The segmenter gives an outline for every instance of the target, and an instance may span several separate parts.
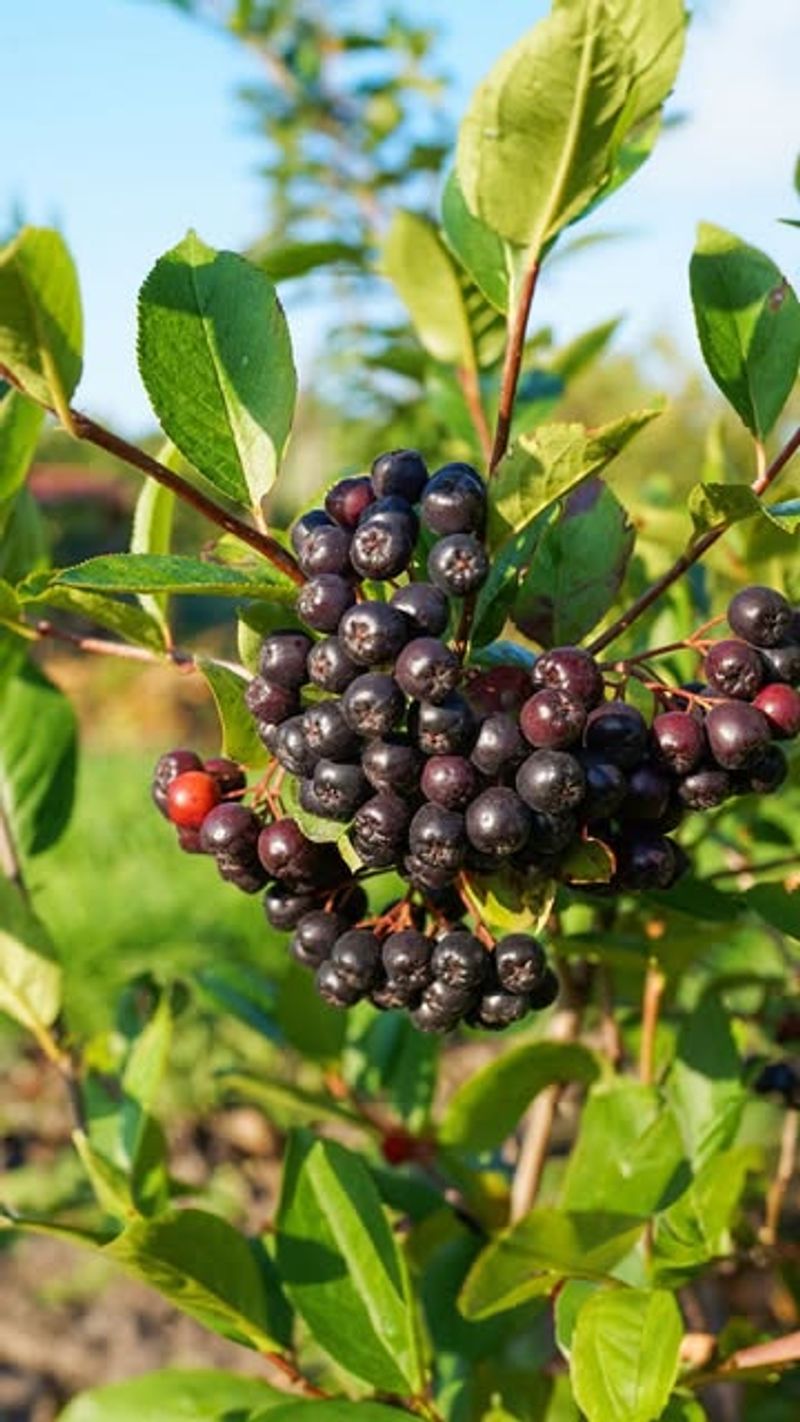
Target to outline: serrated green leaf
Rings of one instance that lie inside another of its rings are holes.
[[[700,344],[712,378],[750,431],[761,439],[773,428],[795,381],[800,363],[800,307],[792,287],[769,257],[723,229],[701,223],[690,267],[691,292]]]
[[[0,366],[5,366],[26,393],[41,405],[53,405],[64,425],[70,426],[69,401],[79,381],[82,367],[83,324],[77,276],[70,254],[60,234],[49,229],[26,227],[0,254]]]
[[[500,312],[507,313],[509,306],[510,284],[509,270],[519,254],[469,210],[463,196],[456,171],[452,170],[445,184],[442,199],[442,220],[445,238],[458,259],[488,301]]]
[[[52,583],[72,588],[81,588],[99,592],[138,593],[170,592],[183,595],[193,594],[257,598],[295,603],[297,588],[290,580],[273,569],[265,567],[259,576],[250,571],[208,562],[189,556],[145,554],[112,554],[94,558],[52,574]]]
[[[45,929],[29,908],[18,888],[0,874],[0,1012],[6,1013],[22,1026],[35,1034],[52,1026],[58,1015],[61,1004],[61,972]]]
[[[714,1155],[730,1146],[736,1134],[747,1097],[741,1083],[742,1066],[726,1012],[716,997],[709,995],[701,999],[694,1010],[685,1020],[678,1037],[675,1059],[667,1083],[667,1090],[681,1128],[688,1154],[696,1170],[701,1169]]]
[[[429,354],[443,363],[475,368],[476,360],[467,313],[455,263],[432,224],[413,213],[401,210],[395,213],[383,247],[381,266],[383,272],[392,282],[407,308],[420,341]]]
[[[338,1144],[298,1134],[291,1139],[284,1166],[284,1181],[278,1216],[277,1263],[288,1294],[317,1341],[341,1366],[363,1381],[392,1392],[418,1394],[424,1382],[416,1319],[406,1271],[371,1177],[359,1158]]]
[[[264,273],[234,253],[213,251],[192,233],[157,262],[141,289],[139,304],[139,367],[147,393],[166,434],[209,483],[228,497],[256,509],[273,484],[291,428],[297,385],[287,324],[272,283]]]
[[[2,506],[15,495],[24,482],[38,442],[45,413],[41,407],[17,391],[10,389],[0,399],[0,533],[4,522]]]
[[[635,542],[635,531],[627,513],[611,491],[597,478],[587,480],[567,499],[538,542],[536,557],[519,589],[511,611],[511,619],[525,635],[545,648],[574,644],[586,636],[613,606],[623,581]]]
[[[268,759],[268,753],[258,735],[255,722],[244,700],[248,678],[226,665],[204,656],[198,656],[195,662],[213,694],[222,733],[221,754],[231,758],[252,769],[264,766]]]
[[[286,1406],[286,1393],[277,1391],[258,1379],[213,1370],[168,1369],[84,1392],[72,1400],[60,1414],[58,1422],[250,1422],[257,1411],[262,1416],[268,1415],[268,1409]]]
[[[474,876],[469,889],[479,907],[483,921],[498,934],[505,932],[523,932],[538,933],[546,924],[551,914],[556,892],[556,883],[552,878],[527,872],[523,873],[505,867],[488,876]]]
[[[672,1111],[664,1109],[655,1090],[631,1081],[620,1081],[611,1085],[597,1084],[584,1105],[577,1139],[571,1151],[559,1202],[566,1209],[607,1209],[612,1201],[614,1209],[647,1217],[673,1200],[688,1183],[690,1175],[679,1125]]]
[[[697,534],[702,534],[711,529],[757,516],[761,513],[761,503],[749,486],[741,484],[701,483],[693,486],[688,499],[688,508]]]
[[[4,680],[0,697],[0,805],[18,852],[26,856],[38,854],[56,842],[69,821],[73,799],[77,748],[75,715],[67,698],[32,662],[26,660]]]
[[[550,1042],[532,1042],[511,1048],[476,1072],[454,1092],[447,1104],[437,1132],[441,1145],[472,1151],[487,1150],[500,1145],[515,1128],[530,1103],[540,1091],[550,1084],[577,1082],[589,1084],[598,1076],[598,1065],[594,1054],[582,1045]]]
[[[748,1172],[758,1168],[758,1153],[749,1147],[740,1147],[722,1153],[707,1161],[680,1196],[663,1212],[656,1217],[653,1244],[653,1277],[657,1283],[674,1288],[690,1279],[702,1266],[730,1252],[732,1247],[730,1227],[743,1190]]]
[[[598,1292],[585,1303],[578,1314],[572,1341],[571,1374],[576,1400],[590,1422],[654,1422],[662,1413],[677,1377],[683,1328],[679,1307],[671,1292],[626,1289]]]
[[[563,1211],[547,1207],[537,1207],[516,1224],[492,1241],[480,1255],[468,1276],[460,1297],[460,1307],[467,1318],[478,1319],[515,1307],[525,1300],[550,1294],[558,1282],[566,1276],[603,1282],[632,1248],[645,1224],[645,1219],[606,1211]]]
[[[521,436],[502,461],[489,485],[489,543],[493,550],[500,548],[509,537],[524,528],[535,518],[559,499],[569,494],[588,478],[601,472],[621,452],[634,436],[662,412],[658,407],[631,414],[609,424],[590,431],[579,424],[552,424],[541,426],[531,434]]]
[[[269,1261],[255,1242],[251,1242],[220,1217],[200,1210],[188,1209],[145,1221],[136,1221],[106,1247],[105,1254],[131,1274],[149,1284],[180,1309],[216,1333],[260,1351],[271,1351],[286,1344],[289,1336],[289,1312]]]
[[[457,172],[469,210],[506,239],[529,249],[531,258],[538,257],[545,246],[566,224],[577,219],[620,173],[617,161],[627,139],[643,120],[658,110],[672,88],[682,53],[686,18],[681,0],[669,0],[654,7],[642,0],[557,0],[551,12],[500,59],[474,94],[459,134]]]
[[[18,590],[24,608],[41,613],[43,605],[78,615],[131,643],[158,652],[165,652],[164,633],[161,624],[143,607],[102,594],[52,583],[49,574],[36,574],[25,580]]]

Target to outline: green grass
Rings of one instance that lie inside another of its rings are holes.
[[[71,1026],[80,1032],[101,1030],[113,1021],[115,999],[122,984],[140,972],[151,972],[163,980],[226,960],[273,969],[285,951],[265,922],[258,897],[245,896],[221,881],[211,860],[180,853],[171,827],[156,813],[149,796],[152,753],[88,754],[82,756],[75,812],[67,832],[55,847],[32,862],[28,874],[35,905],[50,930],[65,968],[65,1006]]]

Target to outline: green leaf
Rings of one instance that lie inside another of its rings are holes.
[[[745,484],[700,483],[690,491],[688,505],[697,534],[701,534],[710,529],[740,522],[753,517],[759,517],[778,527],[782,532],[793,533],[800,527],[800,500],[795,499],[767,505]]]
[[[392,282],[408,310],[420,341],[429,354],[440,362],[475,368],[476,360],[467,313],[455,264],[432,224],[411,212],[400,210],[395,213],[385,240],[382,256],[382,271]]]
[[[616,867],[616,858],[613,850],[600,839],[588,837],[576,843],[561,861],[560,868],[560,876],[563,882],[574,885],[597,883],[610,883]]]
[[[203,656],[197,656],[196,664],[206,680],[214,698],[222,732],[221,755],[230,757],[248,767],[255,768],[265,765],[268,758],[267,752],[257,733],[256,724],[246,705],[244,698],[248,678],[228,666]]]
[[[572,1342],[571,1375],[576,1399],[589,1422],[654,1422],[664,1410],[677,1377],[683,1326],[677,1302],[670,1292],[627,1289],[597,1292],[579,1311]]]
[[[247,1420],[247,1422],[397,1422],[397,1408],[366,1400],[351,1401],[340,1397],[324,1401],[284,1401],[283,1405]],[[238,1422],[238,1419],[224,1419],[224,1422]]]
[[[249,1422],[256,1412],[263,1416],[272,1407],[286,1406],[286,1394],[277,1391],[258,1379],[212,1370],[167,1369],[88,1391],[73,1399],[59,1415],[59,1422]]]
[[[597,1059],[588,1049],[580,1045],[550,1042],[533,1042],[509,1049],[476,1072],[454,1092],[447,1104],[437,1135],[442,1145],[473,1151],[487,1150],[499,1145],[514,1130],[527,1107],[537,1094],[549,1084],[576,1082],[589,1085],[598,1075]]]
[[[176,502],[174,491],[150,478],[145,478],[135,507],[130,547],[131,553],[165,555],[171,552],[173,527]],[[153,594],[139,594],[139,600],[145,611],[158,621],[165,634],[168,630],[168,614],[169,598],[167,593]],[[168,441],[159,454],[160,461],[171,467],[176,450]]]
[[[8,391],[0,399],[0,531],[3,523],[2,505],[13,497],[24,482],[38,443],[44,416],[41,407],[14,389]]]
[[[509,306],[510,269],[517,254],[497,234],[471,213],[464,199],[457,173],[453,169],[446,180],[442,198],[442,220],[445,237],[451,249],[486,298],[499,312],[507,313]]]
[[[70,428],[69,402],[81,375],[83,327],[77,275],[69,252],[60,234],[49,229],[26,227],[0,254],[0,366],[5,366],[26,393],[40,404],[53,406],[64,424]]]
[[[507,932],[527,932],[536,933],[545,926],[550,916],[555,898],[556,884],[553,879],[528,872],[523,874],[510,868],[502,868],[487,876],[474,877],[470,886],[471,894],[479,906],[482,918],[498,935]]]
[[[298,783],[295,777],[289,776],[284,779],[281,788],[281,803],[288,814],[297,821],[307,838],[319,843],[337,842],[346,835],[347,829],[345,823],[313,815],[300,803]]]
[[[436,1085],[441,1043],[434,1035],[419,1033],[406,1015],[396,1012],[376,1013],[367,1005],[347,1014],[347,1033],[342,1062],[342,1074],[354,1091],[368,1098],[382,1097],[388,1100],[411,1130],[421,1130],[427,1123]]]
[[[781,884],[760,884],[746,891],[744,897],[747,906],[754,911],[767,923],[781,932],[800,941],[800,895],[796,891],[789,893]]]
[[[254,1241],[249,1241],[222,1218],[204,1211],[189,1209],[146,1221],[136,1221],[106,1247],[104,1253],[131,1274],[145,1281],[181,1310],[215,1332],[259,1351],[271,1351],[289,1342],[289,1313],[270,1262]]]
[[[193,594],[260,598],[294,603],[298,589],[288,578],[265,565],[262,574],[256,575],[250,571],[204,561],[197,557],[149,554],[111,554],[94,558],[52,574],[52,582],[57,585],[100,592],[141,593],[172,592],[178,594]]]
[[[364,1130],[369,1128],[361,1117],[326,1093],[309,1091],[295,1084],[262,1077],[253,1077],[234,1070],[221,1073],[217,1079],[225,1096],[254,1103],[263,1109],[269,1119],[277,1118],[282,1128],[328,1121],[347,1125],[349,1129]]]
[[[578,1136],[572,1150],[563,1183],[560,1204],[567,1209],[613,1209],[646,1217],[673,1200],[688,1183],[689,1175],[682,1138],[673,1112],[664,1109],[654,1089],[624,1080],[611,1085],[596,1085],[583,1109]]]
[[[296,278],[325,266],[335,265],[363,269],[366,263],[365,249],[358,245],[334,240],[324,241],[292,241],[267,250],[252,257],[253,263],[274,282]]]
[[[612,1270],[630,1251],[643,1229],[645,1219],[604,1211],[562,1211],[548,1207],[537,1207],[516,1224],[495,1239],[481,1254],[469,1274],[460,1298],[460,1305],[467,1318],[476,1319],[515,1307],[527,1299],[549,1294],[560,1280],[565,1277],[604,1281]]]
[[[291,1139],[284,1167],[284,1181],[278,1216],[277,1262],[286,1290],[319,1345],[350,1373],[375,1387],[402,1394],[419,1393],[424,1383],[415,1312],[405,1268],[370,1174],[359,1158],[338,1144],[298,1134]]]
[[[559,1350],[568,1362],[570,1358],[572,1341],[579,1311],[583,1305],[601,1286],[594,1282],[583,1280],[574,1279],[566,1281],[560,1289],[555,1302],[554,1317],[556,1340]]]
[[[708,224],[701,224],[690,268],[691,292],[700,343],[710,374],[749,430],[761,439],[773,428],[795,381],[800,361],[800,308],[793,289],[770,258],[727,231]]]
[[[72,808],[76,762],[76,727],[74,713],[67,698],[32,662],[26,660],[3,684],[0,696],[0,808],[7,819],[12,838],[22,855],[35,855],[54,844],[68,823]]]
[[[267,276],[238,255],[209,248],[193,232],[157,262],[141,289],[139,304],[139,367],[147,393],[167,436],[217,491],[256,510],[273,483],[291,428],[297,385],[290,339],[282,307]]]
[[[43,927],[30,910],[18,888],[0,874],[0,1012],[6,1013],[22,1026],[36,1035],[51,1027],[57,1018],[61,1004],[61,970],[54,958],[52,946]]]
[[[590,432],[579,424],[552,424],[541,426],[531,434],[520,437],[502,461],[489,487],[489,544],[495,551],[513,534],[517,533],[557,500],[569,494],[590,476],[599,474],[624,448],[636,434],[661,413],[658,407],[631,414]]]
[[[624,508],[598,478],[585,481],[566,501],[539,541],[535,558],[519,590],[511,612],[512,621],[528,637],[545,648],[578,642],[589,633],[612,607],[620,589],[635,542],[635,531]]]
[[[742,1067],[727,1014],[717,997],[709,995],[702,998],[684,1023],[678,1037],[675,1059],[667,1083],[667,1089],[681,1127],[688,1155],[697,1171],[715,1155],[729,1146],[735,1137],[747,1096],[741,1085]]]
[[[28,576],[18,590],[20,600],[26,608],[33,608],[41,613],[42,605],[76,614],[132,643],[157,652],[165,652],[165,639],[161,624],[142,607],[102,594],[54,584],[49,573]]]
[[[757,1168],[759,1154],[749,1147],[741,1147],[720,1154],[707,1161],[684,1191],[667,1210],[656,1217],[653,1247],[654,1279],[673,1289],[685,1282],[702,1266],[731,1252],[732,1246],[730,1226],[744,1188],[748,1172]]]
[[[672,88],[682,53],[686,17],[681,0],[665,0],[657,6],[637,0],[557,0],[551,12],[500,59],[474,94],[460,131],[457,155],[458,175],[469,210],[505,239],[528,248],[533,259],[566,224],[577,219],[615,178],[618,157],[627,138],[641,121],[658,110]]]

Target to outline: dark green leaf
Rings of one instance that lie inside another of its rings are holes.
[[[794,383],[800,361],[800,307],[792,287],[768,256],[723,229],[701,223],[690,269],[691,291],[700,343],[710,374],[747,427],[761,439],[773,428]]]
[[[386,1097],[412,1131],[422,1129],[428,1120],[430,1106],[437,1083],[440,1042],[436,1037],[418,1032],[406,1015],[397,1012],[377,1013],[367,1005],[347,1015],[347,1035],[342,1063],[343,1075],[354,1090],[370,1098]]]
[[[676,1298],[666,1291],[625,1289],[597,1292],[579,1311],[572,1341],[571,1374],[576,1400],[590,1422],[651,1422],[661,1415],[677,1377],[683,1326]]]
[[[178,1307],[211,1330],[259,1351],[270,1351],[289,1342],[289,1315],[287,1307],[268,1260],[255,1242],[250,1242],[221,1217],[191,1208],[148,1221],[135,1221],[104,1250],[107,1255],[130,1273],[148,1283]]]
[[[271,1407],[286,1406],[286,1396],[258,1379],[220,1371],[169,1369],[85,1392],[69,1403],[59,1415],[59,1422],[248,1422],[257,1411],[263,1417]]]
[[[20,598],[26,608],[33,609],[37,616],[42,615],[42,605],[78,615],[132,643],[160,653],[166,649],[162,625],[144,607],[121,601],[114,597],[53,583],[48,574],[36,574],[24,581],[19,590]]]
[[[569,1277],[603,1281],[631,1249],[642,1231],[646,1220],[622,1214],[597,1211],[562,1211],[547,1207],[537,1207],[531,1213],[498,1237],[482,1252],[468,1277],[460,1298],[460,1305],[467,1318],[482,1318],[516,1306],[525,1300],[550,1293],[561,1278]]]
[[[53,406],[64,424],[70,426],[69,402],[81,376],[83,327],[77,275],[71,257],[60,234],[49,229],[26,227],[0,254],[0,365],[7,367],[24,391],[40,404]]]
[[[76,763],[76,732],[75,717],[67,697],[33,664],[26,660],[3,684],[0,699],[0,805],[7,819],[13,840],[23,855],[35,855],[54,844],[63,831],[71,815]]]
[[[0,399],[0,530],[3,524],[2,505],[11,498],[23,484],[36,449],[44,417],[41,407],[15,390],[8,390]]]
[[[131,553],[165,555],[171,552],[176,499],[174,491],[150,478],[145,478],[136,504],[130,546]],[[143,608],[158,621],[164,632],[168,627],[168,593],[140,594],[139,600]],[[159,453],[159,460],[172,468],[176,462],[177,452],[169,441]]]
[[[30,910],[18,888],[0,874],[0,1012],[6,1013],[34,1035],[52,1026],[58,1015],[61,1004],[61,970],[54,958],[52,946],[43,927]]]
[[[261,598],[294,603],[297,593],[296,585],[276,571],[265,568],[260,576],[228,566],[206,562],[199,558],[150,554],[111,554],[90,559],[85,562],[52,574],[54,584],[100,592],[143,593],[166,592],[223,596]]]
[[[717,997],[709,995],[702,998],[684,1023],[678,1037],[675,1060],[667,1083],[668,1092],[678,1118],[688,1154],[696,1170],[701,1169],[714,1155],[730,1146],[736,1134],[747,1096],[741,1085],[742,1066],[726,1012]]]
[[[432,224],[412,213],[401,210],[395,213],[383,247],[382,270],[392,282],[408,310],[419,339],[430,355],[440,362],[475,368],[476,359],[468,317],[456,266]]]
[[[278,1217],[277,1263],[288,1294],[319,1344],[343,1367],[363,1381],[392,1392],[419,1393],[423,1380],[417,1326],[406,1270],[370,1175],[359,1158],[336,1143],[297,1135],[291,1140],[284,1167],[284,1181]]]
[[[800,941],[800,896],[797,892],[789,893],[781,884],[762,884],[747,890],[744,896],[746,904],[769,924],[783,933]]]
[[[214,698],[222,732],[221,754],[231,758],[252,769],[264,766],[269,755],[258,735],[255,722],[245,703],[244,695],[248,681],[246,677],[228,666],[209,658],[200,656],[196,658],[196,664],[206,680]]]
[[[533,1098],[546,1086],[556,1082],[565,1084],[573,1081],[589,1084],[598,1076],[597,1058],[586,1048],[577,1044],[534,1042],[510,1048],[468,1078],[450,1098],[439,1126],[438,1137],[443,1145],[474,1151],[487,1150],[499,1145],[514,1129]]]
[[[442,199],[442,219],[445,237],[452,250],[488,301],[500,312],[507,312],[509,304],[509,272],[516,254],[498,235],[472,214],[466,204],[459,183],[457,173],[453,170],[446,181]]]
[[[139,305],[139,361],[142,378],[154,409],[168,437],[210,483],[228,497],[256,509],[273,484],[291,428],[297,385],[287,324],[273,286],[265,274],[234,253],[213,251],[190,231],[185,240],[159,260],[142,287]]]
[[[327,241],[288,242],[258,254],[252,260],[274,282],[296,278],[323,267],[335,265],[363,269],[366,263],[366,253],[364,247],[340,241],[331,240]]]
[[[612,607],[622,583],[635,542],[635,532],[625,509],[599,479],[589,479],[567,499],[538,542],[536,556],[518,592],[511,614],[512,620],[525,635],[545,648],[578,642],[590,632]]]

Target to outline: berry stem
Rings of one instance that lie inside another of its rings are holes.
[[[720,539],[730,526],[730,521],[726,521],[697,538],[693,538],[682,555],[618,618],[602,633],[589,644],[588,649],[594,656],[614,641],[636,621]],[[759,474],[750,486],[752,492],[759,498],[770,487],[800,447],[800,426],[771,463]]]
[[[528,269],[521,287],[518,303],[509,324],[509,338],[505,354],[495,432],[489,459],[489,479],[494,474],[508,447],[510,436],[514,403],[521,370],[527,326],[540,268],[539,260],[535,260]]]
[[[269,535],[258,530],[224,509],[159,461],[97,423],[81,412],[70,409],[70,424],[65,426],[74,437],[103,449],[170,489],[181,499],[209,520],[247,544],[298,585],[302,585],[305,580],[294,557]],[[16,388],[20,388],[12,372],[0,364],[0,377]]]

